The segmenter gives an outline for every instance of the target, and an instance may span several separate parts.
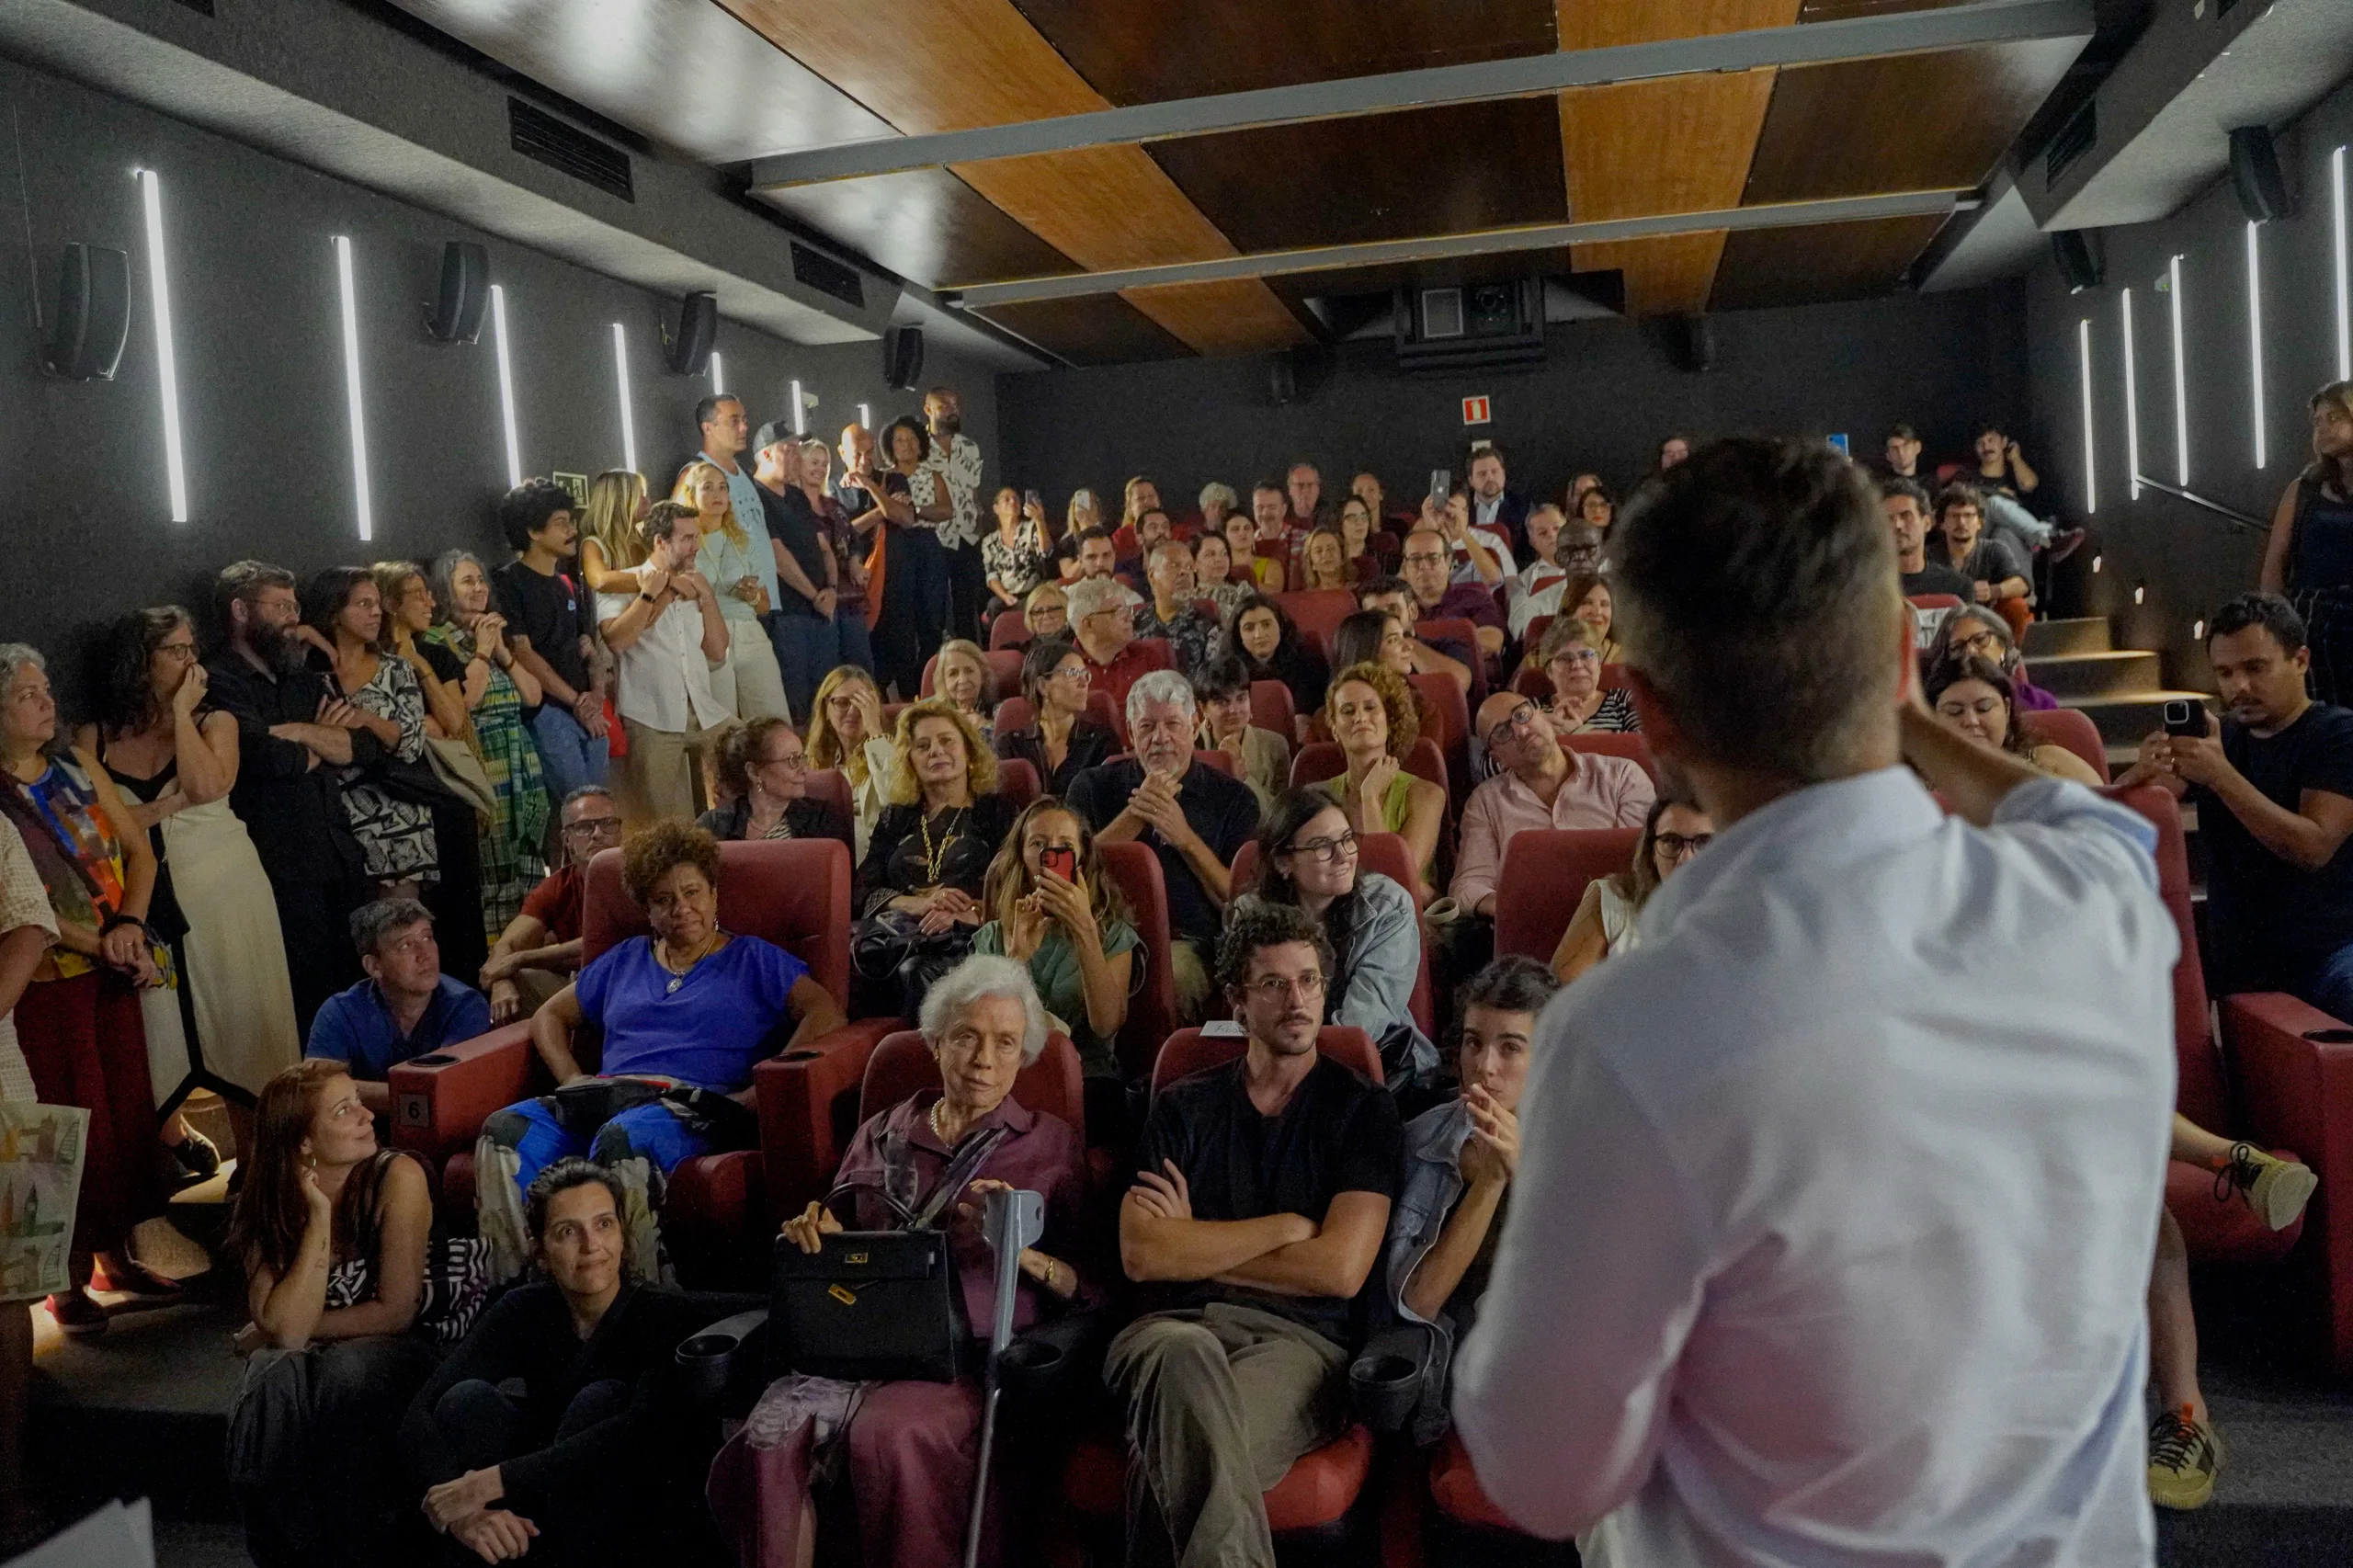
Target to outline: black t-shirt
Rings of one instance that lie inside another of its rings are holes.
[[[789,552],[814,587],[823,591],[827,582],[825,561],[828,544],[818,519],[802,491],[797,485],[780,493],[756,480],[755,483],[763,492],[768,534]],[[787,584],[779,582],[779,610],[784,614],[815,619],[816,607]]]
[[[2030,569],[2006,541],[1982,534],[1966,558],[1955,562],[1949,548],[1945,551],[1946,562],[1960,574],[1972,582],[2000,583],[2014,577],[2030,579]],[[1972,597],[1974,590],[1963,592],[1963,598]]]
[[[462,685],[469,661],[461,658],[452,650],[438,642],[421,638],[416,641],[417,649],[438,680],[447,685]]]
[[[1241,846],[1257,830],[1257,799],[1242,781],[1195,760],[1182,778],[1177,801],[1192,831],[1203,840],[1217,859],[1230,866]],[[1163,869],[1172,935],[1203,947],[1215,945],[1223,915],[1179,852],[1165,841],[1156,830],[1147,828],[1138,841],[1152,847]],[[1143,780],[1144,769],[1131,758],[1088,769],[1072,780],[1067,801],[1098,834],[1115,819]]]
[[[579,591],[571,575],[561,571],[543,576],[517,559],[500,566],[490,574],[497,608],[506,619],[508,631],[527,639],[530,646],[574,691],[586,691],[591,686],[580,642],[588,627]]]
[[[1906,598],[1927,595],[1952,595],[1966,604],[1974,601],[1973,581],[1940,560],[1927,558],[1921,572],[1901,574],[1902,592]]]
[[[2226,989],[2267,989],[2300,985],[2313,962],[2353,942],[2353,843],[2342,847],[2326,868],[2303,871],[2261,845],[2234,813],[2211,792],[2194,785],[2188,797],[2199,803],[2199,824],[2210,849],[2209,916],[2217,965]],[[2305,789],[2353,797],[2353,710],[2316,702],[2285,730],[2266,739],[2255,736],[2243,725],[2225,720],[2222,738],[2224,756],[2266,798],[2290,811],[2298,811]]]
[[[1344,1191],[1371,1192],[1394,1199],[1402,1163],[1403,1128],[1391,1096],[1329,1058],[1320,1057],[1279,1118],[1263,1117],[1249,1099],[1243,1061],[1188,1076],[1156,1095],[1136,1152],[1137,1169],[1159,1172],[1165,1159],[1185,1175],[1195,1219],[1234,1221],[1289,1211],[1323,1223],[1334,1196]],[[1210,1280],[1146,1287],[1151,1310],[1172,1310],[1222,1301],[1275,1312],[1345,1344],[1351,1340],[1351,1300],[1283,1296]]]

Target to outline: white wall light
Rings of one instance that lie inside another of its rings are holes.
[[[861,426],[870,429],[872,426],[872,416],[870,403],[861,403],[857,405],[858,415],[858,422]]]
[[[2245,228],[2245,251],[2251,410],[2254,433],[2254,466],[2259,471],[2267,466],[2266,399],[2260,279],[2259,224],[2250,220]]]
[[[2095,423],[2091,331],[2090,319],[2079,319],[2078,342],[2082,410],[2085,510],[2087,516],[2097,512],[2097,492],[2095,449]]]
[[[790,382],[792,429],[796,437],[806,437],[806,411],[801,381],[794,380]]]
[[[2203,642],[2205,636],[2206,623],[2201,618],[2193,621],[2192,633],[2193,641]]]
[[[2336,375],[2338,380],[2353,380],[2353,292],[2348,291],[2348,244],[2347,174],[2347,148],[2340,145],[2331,155],[2331,176],[2333,194],[2334,273],[2336,338]]]
[[[722,357],[719,351],[713,350],[710,357],[710,371],[711,382],[711,396],[720,396],[725,393]]]
[[[615,323],[611,325],[617,392],[623,445],[623,467],[631,472],[638,470],[625,332],[622,324]]]
[[[509,348],[506,302],[502,285],[493,285],[489,290],[493,316],[495,360],[500,393],[504,439],[510,489],[522,483],[517,421]]]
[[[163,230],[159,179],[154,171],[141,168],[131,171],[140,187],[146,241],[152,312],[154,322],[159,392],[162,408],[171,520],[178,524],[190,520],[177,386],[176,360],[167,265]]]
[[[2168,262],[2168,285],[2172,335],[2172,361],[2177,470],[2177,483],[2186,488],[2190,483],[2190,461],[2186,386],[2186,346],[2184,341],[2181,256],[2174,255]]]
[[[352,244],[347,236],[336,235],[333,240],[340,290],[342,336],[358,536],[362,541],[372,540],[372,512],[359,356],[356,293]]]
[[[2136,606],[2143,604],[2145,599],[2145,585],[2136,584],[2133,592],[2133,602]]]
[[[2137,500],[2141,490],[2141,456],[2138,437],[2135,335],[2132,292],[2127,288],[2121,291],[2121,323],[2123,382],[2125,403],[2128,469],[2128,498]]]

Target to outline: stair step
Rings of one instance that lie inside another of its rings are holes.
[[[2027,667],[2032,682],[2061,699],[2119,696],[2157,688],[2163,684],[2159,656],[2153,652],[2128,650],[2052,655],[2032,659]]]
[[[2109,621],[2105,618],[2070,618],[2036,620],[2029,624],[2021,650],[2029,660],[2069,654],[2109,652],[2113,646]]]
[[[2167,689],[2148,689],[2088,697],[2060,696],[2061,706],[2080,710],[2091,718],[2109,746],[2136,748],[2141,740],[2162,726],[2164,705],[2170,700],[2182,699],[2211,703],[2211,695],[2197,692]]]

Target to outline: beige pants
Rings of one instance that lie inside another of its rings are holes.
[[[675,817],[691,821],[706,807],[706,793],[700,763],[703,752],[724,730],[705,730],[689,716],[689,728],[683,733],[656,730],[627,716],[621,720],[629,749],[617,778],[619,805],[625,823],[634,828],[658,818]]]
[[[732,708],[738,720],[747,722],[761,717],[777,717],[790,722],[791,717],[772,642],[764,628],[756,620],[732,618],[725,620],[730,636],[728,657],[722,665],[710,672],[713,695]]]

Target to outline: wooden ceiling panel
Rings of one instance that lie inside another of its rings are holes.
[[[2063,38],[1781,69],[1750,168],[1745,204],[1972,186],[1983,179],[2079,53],[2081,40]]]
[[[1553,0],[1385,0],[1370,26],[1361,0],[1197,0],[1176,6],[1161,0],[1014,0],[1031,23],[1090,85],[1116,105],[1128,105],[1545,53],[1556,48]]]
[[[1736,232],[1725,243],[1709,307],[1717,310],[1758,308],[1877,296],[1890,291],[1946,220],[1938,215]]]
[[[1117,295],[1096,295],[1060,300],[1001,305],[974,312],[1018,336],[1075,364],[1093,365],[1184,358],[1192,349]]]
[[[1312,340],[1309,331],[1264,280],[1253,278],[1148,286],[1123,290],[1120,297],[1199,353],[1212,355],[1260,352]]]
[[[855,237],[859,249],[876,262],[904,278],[934,289],[1072,273],[1083,268],[947,169],[926,169],[767,191],[761,199],[824,233]]]
[[[1800,15],[1800,0],[1619,0],[1615,5],[1599,0],[1556,0],[1556,29],[1561,50],[1585,50],[1795,24]]]
[[[1573,247],[1577,271],[1619,270],[1624,279],[1624,313],[1637,317],[1695,312],[1707,309],[1728,235],[1722,230],[1581,244]]]
[[[1360,243],[1565,221],[1557,113],[1549,97],[1454,105],[1169,140],[1152,144],[1151,154],[1199,210],[1245,252]]]
[[[1558,96],[1558,115],[1570,214],[1577,222],[1720,210],[1740,205],[1751,157],[1772,96],[1775,70],[1769,69],[1675,77],[1565,91]]]
[[[1237,254],[1233,243],[1182,192],[1142,146],[1115,144],[956,165],[956,172],[975,189],[1089,271],[1221,258]]]

